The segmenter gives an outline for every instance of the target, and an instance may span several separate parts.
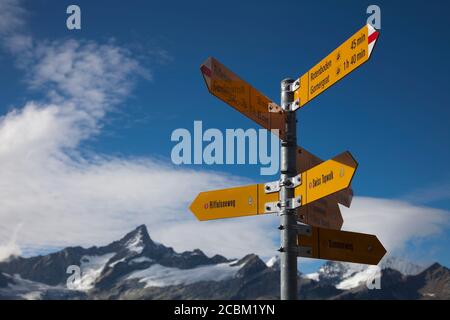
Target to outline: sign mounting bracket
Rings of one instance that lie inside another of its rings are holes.
[[[301,206],[302,200],[301,196],[298,196],[298,197],[287,199],[287,201],[284,206],[282,205],[281,201],[271,202],[265,203],[265,213],[279,213],[281,212],[281,208],[284,207],[289,210],[293,210]]]
[[[282,252],[291,252],[295,254],[299,257],[306,257],[311,258],[312,256],[312,247],[308,246],[300,246],[296,247],[292,247],[284,248],[282,247],[277,251]]]
[[[267,183],[264,184],[264,190],[266,194],[275,193],[275,192],[279,192],[281,188],[281,186],[285,186],[287,188],[295,188],[300,185],[301,185],[302,181],[302,179],[301,174],[299,174],[295,176],[287,179],[283,181],[280,180]]]
[[[296,224],[291,226],[292,228],[296,230],[298,235],[309,236],[311,236],[312,232],[312,229],[310,225],[299,223]]]

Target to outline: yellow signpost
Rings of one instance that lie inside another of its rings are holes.
[[[307,235],[298,235],[299,256],[321,259],[377,265],[386,252],[385,249],[376,236],[367,234],[327,229],[315,227],[311,227],[311,232]]]
[[[371,25],[367,24],[325,58],[298,79],[295,85],[297,87],[294,93],[294,98],[298,107],[303,106],[326,90],[367,61],[370,57],[379,35],[379,31],[375,30]]]

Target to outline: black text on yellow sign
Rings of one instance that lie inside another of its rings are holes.
[[[337,82],[369,60],[379,35],[379,31],[375,30],[371,25],[367,24],[346,41],[297,80],[299,85],[294,95],[294,99],[298,101],[300,108],[325,91]]]

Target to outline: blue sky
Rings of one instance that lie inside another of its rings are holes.
[[[363,1],[245,1],[187,1],[165,2],[136,0],[132,2],[116,1],[61,1],[41,0],[22,2],[26,11],[26,32],[39,41],[91,40],[100,43],[109,43],[125,48],[151,76],[136,79],[134,88],[112,112],[108,112],[101,120],[101,132],[80,141],[77,152],[120,158],[150,157],[164,163],[170,162],[170,153],[174,143],[170,141],[171,132],[178,128],[192,129],[194,120],[202,120],[204,128],[252,128],[256,125],[208,93],[199,70],[200,64],[209,56],[215,57],[269,97],[278,102],[280,80],[286,77],[297,78],[367,22],[366,7],[372,3],[381,6],[381,35],[370,61],[299,111],[298,143],[323,158],[330,158],[346,150],[350,150],[360,164],[353,182],[354,195],[373,198],[404,201],[413,206],[440,209],[447,213],[450,209],[450,151],[449,66],[447,62],[450,45],[448,39],[450,4],[443,1],[379,1],[375,3]],[[26,70],[17,67],[17,58],[4,50],[0,55],[0,115],[4,115],[31,100],[46,100],[47,92],[30,88]],[[407,240],[405,251],[424,255],[434,252],[430,258],[450,266],[450,255],[447,249],[450,233],[448,225],[432,236]],[[181,168],[242,177],[261,182],[277,178],[259,176],[259,166],[243,165],[227,166],[188,166]],[[82,9],[82,31],[69,31],[65,28],[66,6],[77,3]]]

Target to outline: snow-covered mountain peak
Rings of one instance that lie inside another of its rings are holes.
[[[404,259],[392,256],[385,256],[387,257],[383,258],[379,265],[380,269],[387,269],[389,268],[398,271],[404,275],[416,275],[425,270],[427,266],[416,264]]]
[[[141,225],[134,230],[125,235],[119,242],[125,248],[129,251],[138,254],[142,253],[142,252],[147,245],[151,247],[156,245],[155,244],[150,237],[145,225]]]
[[[142,232],[139,230],[135,235],[133,238],[129,239],[126,243],[126,247],[129,251],[134,252],[138,254],[142,253],[142,252],[144,248],[144,243],[143,239]]]
[[[279,270],[280,264],[280,259],[278,255],[276,256],[274,256],[267,261],[266,264],[267,267],[270,268],[277,270]]]
[[[387,269],[395,270],[404,275],[416,275],[425,269],[424,267],[410,262],[406,260],[392,256],[385,256],[378,266],[339,262],[332,261],[328,261],[316,272],[304,276],[305,278],[323,282],[335,286],[339,289],[349,289],[354,288],[370,280],[380,276],[380,271]]]

